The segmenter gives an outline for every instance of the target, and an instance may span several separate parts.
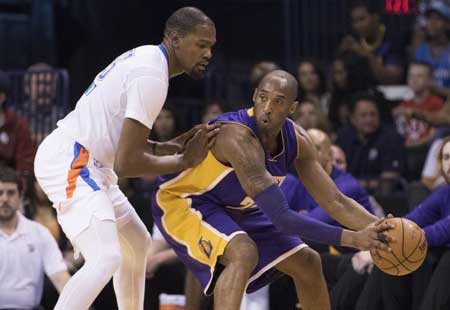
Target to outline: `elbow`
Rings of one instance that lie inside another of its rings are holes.
[[[129,176],[129,172],[130,170],[129,166],[132,161],[130,158],[127,160],[125,159],[128,157],[124,156],[121,156],[119,153],[118,156],[116,156],[114,163],[114,171],[119,178],[125,177]]]

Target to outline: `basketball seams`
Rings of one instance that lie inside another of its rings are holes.
[[[423,261],[424,257],[420,258],[416,260],[410,260],[410,259],[421,245],[426,240],[423,232],[420,232],[418,241],[412,250],[409,251],[408,256],[405,255],[409,248],[410,242],[405,246],[405,241],[411,241],[411,238],[406,235],[405,228],[409,232],[413,229],[417,231],[417,226],[412,225],[408,226],[407,220],[404,221],[401,217],[397,222],[399,225],[398,229],[402,229],[401,236],[401,246],[397,247],[399,253],[394,252],[390,252],[391,255],[386,257],[381,255],[380,251],[376,250],[376,253],[379,258],[380,262],[384,260],[384,264],[381,264],[381,267],[388,265],[381,269],[380,266],[378,266],[381,270],[389,274],[399,276],[397,275],[408,274],[416,270],[421,264],[414,266],[417,263]],[[400,266],[404,268],[400,270]]]
[[[423,235],[421,232],[419,241],[415,247],[407,257],[405,257],[405,261],[407,261],[413,263],[414,263],[421,260],[422,258],[418,260],[414,261],[410,261],[409,259],[415,252],[418,247],[419,247],[422,242],[422,238],[424,237],[424,233]]]

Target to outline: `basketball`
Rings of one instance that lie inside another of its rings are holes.
[[[392,250],[392,252],[378,249],[371,250],[371,255],[376,266],[384,272],[391,275],[399,276],[406,275],[418,269],[425,259],[427,252],[427,243],[424,232],[416,223],[404,218],[392,218],[384,220],[384,223],[389,224],[394,224],[395,228],[383,233],[387,236],[392,237],[395,241],[388,243]]]

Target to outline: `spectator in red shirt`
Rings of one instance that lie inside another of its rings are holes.
[[[28,123],[11,108],[6,106],[7,99],[9,94],[10,84],[8,75],[4,72],[0,70],[0,166],[8,166],[18,171],[23,178],[23,181],[25,186],[30,184],[33,167],[35,148],[32,142],[30,129]]]
[[[399,108],[394,111],[396,118],[404,118],[405,114],[411,114],[407,112],[404,113],[405,109],[411,109],[417,111],[428,112],[432,112],[440,110],[444,104],[443,100],[439,97],[431,94],[433,82],[433,69],[431,65],[425,62],[419,61],[410,62],[408,73],[408,86],[414,91],[414,97],[410,100],[402,102]],[[400,133],[404,134],[406,147],[418,146],[428,144],[433,137],[434,127],[427,123],[414,117],[409,117],[406,121],[403,128],[399,128]]]
[[[407,159],[410,178],[415,179],[420,178],[421,168],[425,160],[428,148],[432,141],[435,134],[435,128],[431,125],[415,117],[411,117],[413,111],[428,112],[438,111],[443,107],[444,103],[442,99],[432,94],[433,80],[433,67],[428,63],[421,61],[415,61],[410,63],[408,71],[408,85],[414,93],[414,97],[410,100],[402,102],[399,107],[394,110],[394,114],[397,124],[397,130],[405,137],[405,145],[407,149]]]

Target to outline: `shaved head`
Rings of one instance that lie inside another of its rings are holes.
[[[195,31],[197,26],[202,25],[209,25],[214,27],[214,23],[204,12],[197,8],[193,7],[183,7],[174,12],[168,19],[165,26],[164,33],[167,36],[174,31],[184,35],[191,33]]]
[[[326,144],[331,146],[331,141],[329,137],[324,131],[317,129],[311,129],[307,130],[307,132],[310,137],[315,145],[322,145]]]
[[[331,174],[332,168],[332,160],[331,141],[328,135],[324,132],[318,129],[308,129],[307,132],[313,143],[317,151],[318,159],[321,165],[328,174]]]
[[[287,72],[283,70],[276,70],[271,72],[264,76],[264,77],[261,81],[258,86],[259,89],[263,88],[266,83],[272,83],[276,82],[281,86],[280,88],[284,91],[290,102],[291,101],[295,101],[297,97],[298,91],[298,85],[297,81],[294,76]]]

